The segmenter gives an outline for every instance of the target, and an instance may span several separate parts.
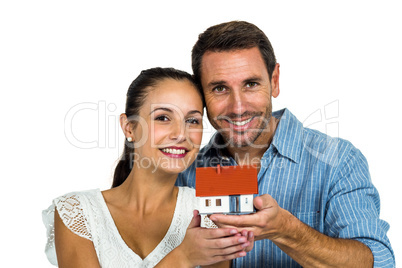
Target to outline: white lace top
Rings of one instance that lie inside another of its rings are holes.
[[[57,265],[57,261],[54,242],[54,209],[56,208],[64,224],[74,233],[93,242],[99,262],[102,267],[112,268],[137,267],[153,267],[173,249],[179,245],[183,240],[188,226],[192,218],[192,211],[197,208],[197,204],[194,190],[186,187],[179,187],[176,206],[171,224],[165,236],[153,251],[143,260],[127,246],[121,237],[99,189],[80,192],[73,192],[54,199],[52,205],[46,210],[42,212],[43,221],[47,229],[47,242],[45,251],[48,259],[53,265]]]

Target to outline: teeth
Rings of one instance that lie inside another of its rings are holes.
[[[184,154],[185,152],[185,150],[183,149],[175,149],[169,148],[166,148],[162,149],[163,152],[171,154]]]
[[[230,119],[230,123],[231,123],[237,126],[242,126],[248,123],[253,119],[251,118],[248,119],[243,121],[237,122],[239,121],[231,121]]]

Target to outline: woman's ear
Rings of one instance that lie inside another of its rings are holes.
[[[126,114],[125,115],[124,113],[120,115],[120,125],[127,140],[130,142],[135,140],[132,125],[128,120]]]

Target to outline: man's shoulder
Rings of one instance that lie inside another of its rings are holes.
[[[357,154],[364,158],[364,157],[358,148],[357,148],[349,141],[345,139],[338,137],[331,136],[327,134],[314,129],[308,128],[303,127],[302,147],[303,153],[311,155],[318,158],[319,160],[328,164],[334,167],[339,165],[344,162],[352,156]]]
[[[278,141],[275,141],[280,150],[289,155],[293,156],[294,159],[299,159],[298,154],[302,157],[313,157],[333,166],[338,164],[343,161],[348,155],[357,153],[360,154],[360,151],[348,140],[338,137],[336,134],[332,136],[318,130],[303,126],[303,123],[296,118],[287,108],[283,110],[279,111],[280,119],[282,124],[279,133]],[[290,150],[295,150],[297,153],[290,152]]]

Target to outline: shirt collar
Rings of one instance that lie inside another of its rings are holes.
[[[297,163],[299,162],[300,158],[302,142],[303,128],[302,123],[286,108],[281,110],[273,112],[272,114],[275,118],[280,119],[273,139],[271,144],[278,152],[280,154],[288,158]],[[212,137],[207,145],[199,152],[203,155],[217,156],[221,158],[226,156],[222,155],[222,148],[219,148],[219,145],[224,143],[221,136],[217,131]],[[269,149],[264,153],[263,158],[268,154]]]
[[[299,162],[301,155],[302,144],[303,130],[303,125],[287,108],[275,112],[274,111],[272,115],[280,120],[279,122],[271,145],[275,147],[278,153],[288,158],[297,163]]]

